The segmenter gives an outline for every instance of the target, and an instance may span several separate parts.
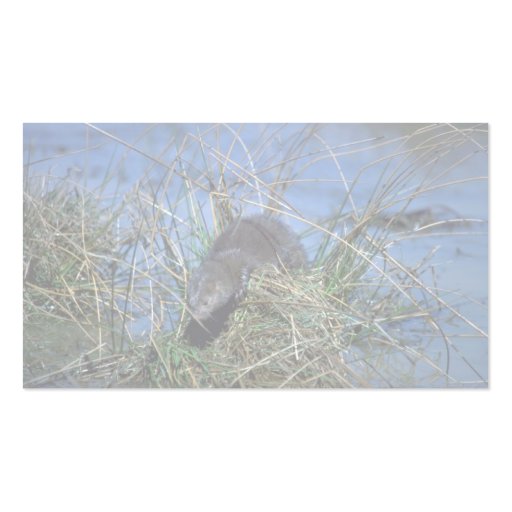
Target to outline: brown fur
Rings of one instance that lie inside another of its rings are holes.
[[[193,317],[197,321],[218,324],[215,320],[216,312],[223,311],[223,317],[229,304],[233,310],[245,291],[250,274],[253,270],[267,263],[273,264],[279,268],[293,269],[306,264],[306,256],[298,236],[289,228],[279,220],[262,215],[240,218],[232,222],[215,241],[201,264],[192,274],[188,289],[188,305]]]

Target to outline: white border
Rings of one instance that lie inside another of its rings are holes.
[[[2,93],[3,185],[1,189],[4,334],[2,364],[2,466],[5,471],[3,501],[10,502],[9,510],[144,510],[168,507],[173,510],[463,510],[510,510],[511,499],[505,482],[510,455],[510,327],[505,323],[508,313],[510,282],[508,237],[510,232],[510,80],[507,76],[510,44],[509,16],[494,3],[420,2],[281,2],[262,0],[255,2],[59,2],[26,1],[4,9],[0,44],[5,54]],[[489,122],[491,131],[491,250],[492,286],[491,390],[439,391],[240,392],[23,391],[21,369],[21,174],[22,122],[97,121],[162,121]]]

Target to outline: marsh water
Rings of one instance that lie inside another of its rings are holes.
[[[398,175],[392,172],[392,161],[418,145],[426,145],[448,133],[456,133],[469,125],[353,124],[325,125],[189,125],[101,124],[88,126],[81,124],[25,124],[24,129],[24,152],[25,180],[38,176],[42,179],[64,179],[83,189],[98,191],[104,204],[119,205],[142,179],[149,190],[157,191],[169,172],[169,164],[179,173],[200,173],[204,167],[211,168],[214,176],[216,168],[248,169],[253,172],[273,166],[274,162],[295,160],[294,169],[299,177],[287,191],[286,202],[308,219],[322,220],[347,211],[351,205],[362,208]],[[488,382],[488,342],[483,333],[488,333],[488,183],[487,126],[475,124],[476,133],[450,151],[441,150],[418,171],[418,181],[424,180],[428,170],[428,184],[402,212],[400,203],[377,216],[369,231],[391,223],[397,240],[386,249],[390,255],[412,269],[428,255],[430,271],[420,277],[427,286],[442,292],[443,298],[459,312],[470,324],[455,316],[443,323],[443,337],[415,331],[414,320],[409,324],[410,336],[420,345],[428,345],[428,354],[442,367],[448,358],[453,384],[444,378],[429,382],[424,381],[421,367],[415,368],[408,386],[445,386],[486,387]],[[52,326],[26,326],[25,335],[34,338],[66,338]],[[307,227],[294,214],[286,220],[298,233],[307,233]],[[304,244],[312,259],[318,242],[313,233],[304,237]],[[259,206],[249,201],[240,205],[244,214],[259,212]],[[197,190],[198,201],[208,203],[208,190]],[[68,358],[77,357],[71,348],[65,353]],[[412,196],[409,183],[402,195]],[[176,217],[187,213],[178,207]],[[447,351],[446,335],[453,350]],[[141,333],[147,327],[141,322]]]

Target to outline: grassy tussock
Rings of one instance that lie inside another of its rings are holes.
[[[37,187],[31,182],[24,192],[24,268],[25,300],[24,315],[27,322],[38,316],[51,316],[72,320],[89,316],[97,311],[96,297],[103,292],[97,285],[103,282],[102,274],[107,265],[107,261],[113,257],[114,241],[110,234],[112,219],[111,213],[101,212],[94,197],[90,194],[79,192],[78,188],[72,188],[67,182],[58,182],[50,191]]]

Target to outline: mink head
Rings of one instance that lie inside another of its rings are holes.
[[[216,311],[225,306],[232,300],[236,299],[240,292],[240,281],[235,280],[227,267],[220,262],[216,261],[205,261],[199,268],[194,271],[191,277],[188,289],[188,304],[192,314],[198,320],[204,320],[212,316]]]

